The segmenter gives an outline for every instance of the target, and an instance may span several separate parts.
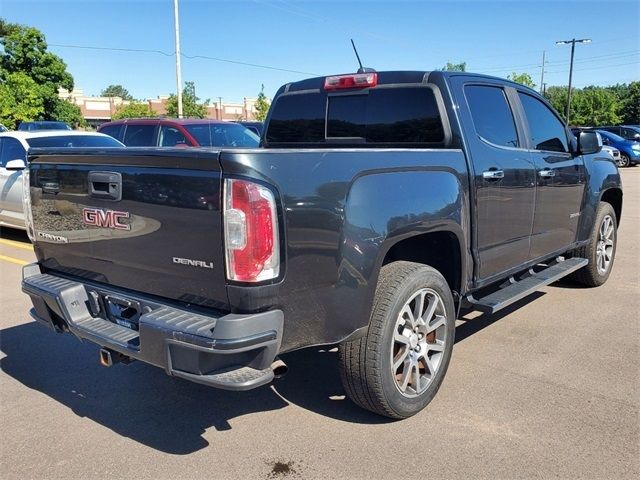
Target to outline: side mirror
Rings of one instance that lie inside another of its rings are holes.
[[[603,144],[602,138],[597,132],[589,131],[581,131],[578,137],[578,154],[581,155],[594,154],[600,152],[602,148]]]
[[[14,159],[16,160],[11,160],[6,163],[5,168],[6,170],[11,171],[17,171],[25,169],[26,167],[24,160],[20,159]]]

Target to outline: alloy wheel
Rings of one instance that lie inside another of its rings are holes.
[[[391,357],[392,374],[396,387],[402,395],[409,397],[416,397],[423,393],[432,382],[441,365],[446,342],[449,341],[446,326],[446,313],[443,301],[437,292],[431,289],[425,288],[414,293],[401,309],[396,321],[392,342]]]

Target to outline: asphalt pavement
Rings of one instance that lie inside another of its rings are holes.
[[[390,421],[361,410],[346,399],[338,377],[336,351],[313,348],[285,355],[290,374],[267,387],[242,393],[220,391],[166,376],[162,370],[137,362],[128,366],[100,367],[97,346],[81,342],[70,335],[58,335],[33,322],[28,315],[30,300],[20,291],[21,265],[35,259],[25,234],[2,228],[0,238],[0,479],[91,479],[95,478],[180,479],[399,478],[403,479],[470,478],[640,478],[640,167],[623,169],[624,203],[616,261],[607,285],[589,290],[567,281],[557,283],[495,315],[474,315],[459,323],[451,365],[441,390],[425,411],[405,421]]]

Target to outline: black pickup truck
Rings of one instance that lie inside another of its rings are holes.
[[[587,287],[604,284],[612,270],[623,197],[618,169],[606,155],[600,154],[601,141],[595,132],[582,132],[575,138],[545,100],[529,88],[501,79],[467,73],[405,71],[371,72],[308,79],[283,86],[274,97],[259,148],[231,150],[139,148],[33,151],[25,174],[27,223],[39,262],[24,267],[22,289],[33,299],[32,317],[58,332],[68,332],[99,345],[103,365],[139,360],[164,368],[167,374],[219,388],[245,391],[268,383],[285,369],[279,354],[314,345],[338,345],[344,390],[357,405],[394,419],[411,416],[426,406],[440,387],[452,354],[456,316],[471,309],[492,313],[569,274]]]

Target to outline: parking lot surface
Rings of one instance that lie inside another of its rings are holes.
[[[481,315],[460,322],[451,365],[440,392],[426,410],[406,421],[391,421],[360,410],[346,399],[338,377],[336,351],[315,348],[288,354],[289,375],[270,386],[243,393],[219,391],[166,376],[162,370],[140,363],[103,369],[98,363],[98,348],[68,335],[57,335],[29,319],[29,298],[20,291],[21,265],[36,258],[24,233],[2,229],[0,244],[0,478],[108,478],[404,478],[640,478],[640,167],[622,170],[625,195],[615,268],[606,286],[588,290],[564,280],[493,316]]]

